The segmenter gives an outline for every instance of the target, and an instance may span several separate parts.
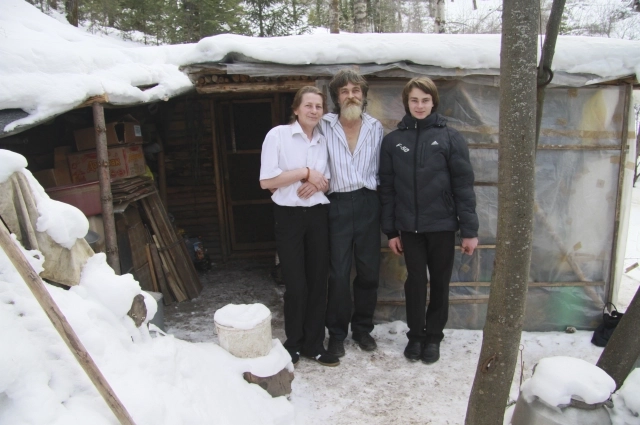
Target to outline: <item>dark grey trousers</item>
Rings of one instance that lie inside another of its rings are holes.
[[[361,189],[351,192],[330,194],[329,226],[330,254],[329,284],[326,323],[330,336],[342,341],[347,337],[350,322],[352,333],[370,333],[373,329],[373,317],[377,301],[377,291],[379,280],[380,256],[380,205],[377,192],[366,189]],[[356,276],[353,282],[353,302],[351,295],[351,279],[352,259],[355,259]]]

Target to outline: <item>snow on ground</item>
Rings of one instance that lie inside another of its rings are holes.
[[[304,358],[296,365],[291,402],[295,409],[296,425],[317,425],[329,423],[340,425],[353,425],[401,423],[405,424],[463,424],[468,400],[482,341],[481,331],[447,329],[441,349],[441,360],[433,365],[407,362],[402,353],[406,343],[406,324],[401,321],[376,325],[373,334],[378,343],[378,350],[372,353],[363,352],[349,337],[345,343],[346,354],[337,368],[324,367]],[[212,318],[217,309],[229,303],[238,304],[260,302],[270,307],[273,317],[273,336],[284,341],[282,302],[282,289],[274,286],[269,275],[273,259],[268,258],[261,260],[232,262],[215,266],[213,270],[203,276],[204,290],[197,300],[166,307],[165,319],[169,332],[179,338],[191,341],[217,341]],[[522,368],[518,367],[515,372],[510,394],[512,402],[517,399],[521,382],[531,377],[533,366],[543,358],[555,356],[572,356],[595,365],[603,349],[591,344],[592,331],[579,331],[572,334],[557,332],[524,332],[522,338]],[[636,256],[640,250],[635,250],[640,232],[640,185],[634,191],[627,256]],[[627,275],[620,292],[618,306],[621,311],[628,305],[640,282]]]
[[[372,332],[380,347],[374,352],[362,352],[350,338],[346,344],[346,355],[338,367],[329,368],[302,358],[296,367],[291,397],[272,398],[258,386],[244,382],[241,374],[247,370],[261,377],[292,365],[280,342],[284,340],[281,287],[275,286],[270,276],[273,258],[247,260],[220,265],[203,275],[204,290],[198,299],[166,307],[164,316],[169,335],[163,336],[135,327],[126,313],[126,302],[115,288],[125,287],[131,298],[140,290],[129,275],[116,276],[107,265],[104,253],[92,257],[84,271],[79,286],[66,290],[47,285],[48,290],[137,424],[170,425],[210,423],[235,424],[321,425],[326,423],[352,425],[401,423],[442,425],[463,423],[482,338],[480,331],[446,329],[441,360],[432,365],[408,362],[401,354],[406,343],[406,324],[402,322],[378,324]],[[4,253],[0,251],[0,398],[0,424],[117,424],[116,420],[53,328]],[[218,346],[212,319],[216,311],[227,304],[251,304],[260,302],[269,308],[273,316],[274,347],[269,355],[258,359],[237,359]],[[522,365],[515,372],[510,394],[512,402],[517,398],[521,381],[530,377],[533,366],[544,357],[571,356],[595,364],[602,350],[590,343],[591,332],[579,331],[572,334],[556,332],[525,332],[522,337]],[[632,394],[639,384],[634,382],[617,398],[632,408],[638,407]],[[632,217],[640,216],[640,188],[635,188]],[[616,417],[627,418],[627,425],[639,425],[640,418],[624,410]],[[42,258],[39,252],[25,252],[37,270],[41,268]],[[640,233],[640,225],[631,228],[634,235]],[[56,214],[59,210],[55,208],[40,214]]]

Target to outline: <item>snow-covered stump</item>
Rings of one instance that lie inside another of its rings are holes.
[[[611,407],[611,394],[616,389],[615,381],[606,372],[594,365],[580,359],[558,356],[543,359],[537,364],[532,377],[524,383],[512,416],[511,425],[612,425],[610,416],[605,406]]]
[[[217,331],[220,346],[234,356],[241,358],[254,358],[267,356],[272,348],[271,314],[268,308],[262,304],[238,305],[230,304],[218,310],[214,316],[214,321]],[[291,394],[291,383],[294,378],[294,374],[285,367],[274,375],[266,377],[257,376],[249,372],[244,372],[243,377],[247,382],[257,384],[267,391],[273,397]]]

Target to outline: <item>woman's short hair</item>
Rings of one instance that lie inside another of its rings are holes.
[[[292,124],[298,119],[294,111],[299,108],[302,102],[303,96],[308,93],[316,94],[321,96],[322,100],[323,114],[327,113],[326,97],[321,90],[314,86],[304,86],[298,90],[294,97],[293,102],[291,107],[292,113],[290,119],[290,124]]]
[[[409,95],[410,91],[414,88],[417,88],[427,94],[431,95],[433,103],[432,113],[436,111],[439,104],[439,96],[437,88],[434,82],[430,78],[426,77],[418,77],[410,80],[405,86],[402,93],[402,99],[406,114],[410,114],[409,105],[408,107]]]
[[[329,91],[334,107],[334,112],[339,114],[340,110],[339,95],[339,90],[344,87],[349,83],[360,87],[363,96],[362,103],[363,112],[366,108],[367,103],[368,83],[359,73],[352,69],[343,69],[338,71],[329,83]]]

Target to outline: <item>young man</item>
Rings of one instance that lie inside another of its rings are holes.
[[[367,102],[368,85],[364,78],[355,71],[347,69],[337,73],[329,84],[329,91],[335,107],[334,112],[324,116],[320,125],[327,140],[331,178],[329,192],[330,266],[326,323],[330,336],[327,352],[340,357],[344,355],[344,342],[351,324],[352,337],[364,351],[373,351],[378,346],[370,334],[373,329],[373,316],[377,300],[380,257],[380,205],[377,193],[379,153],[384,131],[380,122],[364,112]],[[350,283],[352,260],[355,256],[356,276],[353,282],[353,303],[351,298]]]
[[[447,127],[445,118],[435,112],[439,103],[438,91],[433,81],[425,77],[411,79],[403,89],[402,98],[406,113],[396,130],[388,134],[382,143],[380,163],[380,192],[382,204],[382,229],[389,239],[389,246],[396,255],[404,255],[407,271],[405,294],[409,342],[404,352],[405,357],[412,361],[421,360],[428,365],[439,360],[439,346],[444,337],[443,330],[448,319],[449,287],[455,252],[455,232],[460,230],[462,253],[472,255],[477,245],[478,219],[475,209],[474,176],[466,142],[455,129]],[[427,287],[427,267],[430,279],[430,302],[425,314]]]

